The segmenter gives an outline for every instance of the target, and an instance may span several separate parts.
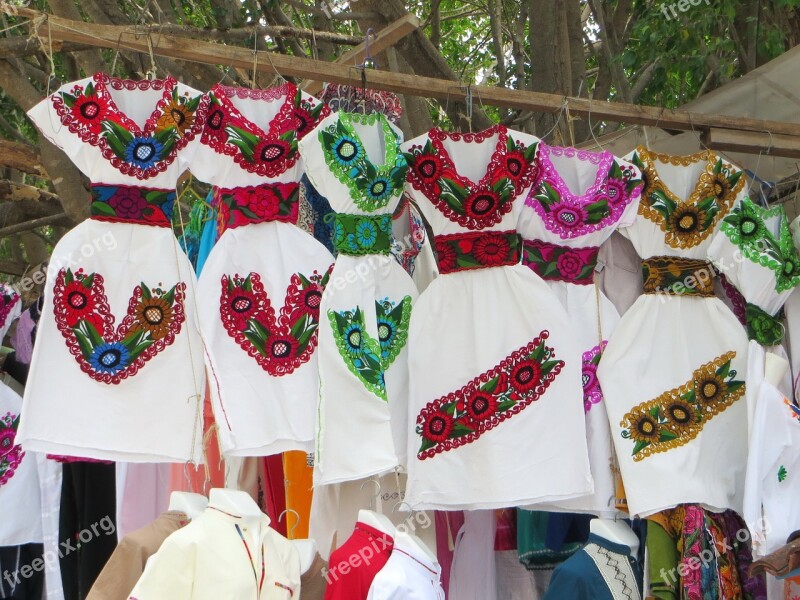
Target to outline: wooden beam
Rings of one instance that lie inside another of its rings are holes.
[[[718,128],[760,132],[769,131],[774,135],[800,136],[800,124],[693,112],[586,99],[496,87],[471,85],[472,97],[481,103],[534,112],[555,113],[567,109],[571,116],[591,117],[595,122],[606,121],[655,126],[670,129],[703,131],[710,128]],[[33,19],[31,25],[41,37],[105,47],[148,53],[147,35],[131,26],[115,26],[73,21],[27,9],[15,9],[6,4],[6,9]],[[251,68],[253,63],[253,50],[163,35],[151,37],[154,54],[193,62]],[[260,51],[258,58],[258,69],[267,72],[278,71],[281,75],[360,86],[360,73],[345,65]],[[465,100],[467,90],[458,82],[371,69],[367,73],[368,86],[401,94],[441,99]],[[780,148],[775,148],[771,154],[779,156]]]
[[[0,273],[4,273],[17,276],[22,276],[25,272],[26,264],[20,261],[6,260],[0,260]]]
[[[370,41],[370,54],[374,56],[394,45],[399,41],[420,27],[420,21],[415,15],[408,13],[378,32],[377,38]],[[363,42],[344,53],[333,62],[345,65],[358,65],[362,63],[366,55],[366,44]],[[300,87],[309,94],[315,95],[323,89],[322,81],[307,80]]]
[[[36,187],[7,180],[0,180],[0,201],[21,202],[49,202],[54,203],[60,206],[60,201],[57,195],[45,190]]]
[[[710,128],[702,135],[703,143],[711,149],[731,151],[752,154],[762,154],[772,156],[778,156],[790,158],[800,158],[800,139],[790,136],[778,134],[771,134],[767,131],[757,132],[748,132],[717,128]]]
[[[12,168],[30,174],[46,177],[47,175],[42,162],[41,157],[38,152],[33,146],[16,142],[5,140],[0,140],[0,166]]]
[[[65,213],[43,217],[5,227],[0,229],[0,238],[17,233],[31,230],[40,227],[57,224],[63,224],[68,225],[73,223]]]

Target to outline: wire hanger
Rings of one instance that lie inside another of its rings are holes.
[[[375,500],[380,494],[381,488],[380,484],[373,476],[361,483],[360,490],[363,491],[364,487],[367,483],[375,484],[376,491],[375,495],[370,497],[370,510],[375,512]]]
[[[288,513],[292,513],[296,516],[295,522],[289,531],[288,539],[294,539],[294,532],[300,524],[301,517],[297,511],[291,508],[286,508],[288,509],[283,510],[278,517],[278,522],[280,523],[284,515]]]
[[[350,67],[351,69],[355,69],[360,75],[361,85],[360,89],[361,91],[360,98],[362,114],[367,115],[367,94],[368,86],[366,70],[373,70],[378,68],[378,63],[371,54],[370,45],[370,37],[377,41],[378,35],[372,28],[368,28],[365,35],[365,48],[363,61]],[[354,96],[357,92],[359,88],[350,85],[348,107],[349,108],[354,104],[353,100],[359,101],[358,95]]]

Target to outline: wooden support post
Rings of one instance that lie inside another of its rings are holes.
[[[800,140],[796,137],[778,134],[771,134],[767,131],[759,132],[748,132],[717,128],[710,128],[703,136],[703,143],[711,149],[722,150],[752,154],[760,154],[793,158],[800,158]]]
[[[409,13],[387,26],[379,32],[376,39],[370,41],[370,54],[375,55],[392,46],[405,37],[419,28],[420,22],[416,16]],[[346,65],[357,65],[362,63],[365,57],[366,44],[362,42],[336,59],[335,63]],[[306,80],[300,88],[310,94],[315,95],[323,89],[322,81]]]

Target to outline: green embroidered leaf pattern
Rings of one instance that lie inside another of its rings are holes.
[[[779,205],[772,208],[764,208],[745,197],[722,222],[721,228],[732,244],[737,245],[748,260],[770,269],[775,273],[775,289],[779,292],[789,290],[800,284],[800,258],[793,242],[787,217],[783,207]],[[766,220],[779,218],[779,233],[777,238],[766,225]]]
[[[782,464],[778,470],[777,476],[779,483],[781,483],[785,481],[788,476],[788,473],[785,467]]]
[[[373,113],[368,115],[340,112],[334,122],[319,131],[319,138],[326,163],[336,178],[349,188],[351,198],[358,208],[367,212],[372,212],[386,206],[394,198],[398,197],[402,193],[408,169],[408,165],[404,156],[399,150],[400,139],[381,113]],[[353,128],[353,122],[369,126],[378,126],[382,128],[385,149],[385,164],[375,166],[368,158],[362,142]]]
[[[411,297],[407,295],[398,303],[393,303],[387,297],[383,301],[375,302],[378,325],[381,359],[384,370],[388,369],[407,342],[409,321],[411,313],[412,301]]]
[[[339,311],[329,310],[328,315],[338,349],[348,368],[363,383],[367,389],[383,400],[387,401],[383,364],[381,360],[381,349],[379,341],[372,338],[366,330],[364,315],[359,306],[349,311]]]

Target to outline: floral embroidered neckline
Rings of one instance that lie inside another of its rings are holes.
[[[392,199],[401,196],[408,169],[408,165],[404,156],[399,150],[400,137],[392,128],[385,116],[380,113],[363,114],[339,112],[333,122],[320,130],[319,137],[325,161],[334,176],[349,188],[351,198],[357,207],[367,213],[386,207]],[[371,127],[379,127],[383,138],[384,154],[384,162],[379,165],[374,164],[368,157],[363,143],[354,128],[354,123]]]
[[[618,222],[631,201],[640,194],[641,188],[639,173],[628,165],[619,166],[612,153],[606,151],[598,153],[570,148],[552,147],[540,142],[537,157],[539,178],[531,190],[525,203],[533,208],[543,220],[546,228],[564,239],[582,236]],[[551,160],[550,155],[562,156],[597,165],[597,169],[594,181],[581,195],[572,192]]]
[[[527,187],[535,174],[532,164],[537,144],[525,145],[515,140],[504,126],[496,125],[484,131],[472,134],[449,133],[437,128],[432,129],[424,146],[412,146],[405,155],[411,167],[409,180],[413,187],[424,194],[429,201],[448,219],[464,227],[475,230],[497,225],[512,208],[512,200]],[[489,160],[484,174],[479,181],[475,182],[459,173],[443,142],[446,138],[454,142],[481,143],[495,136],[497,137],[495,148]]]
[[[279,176],[297,163],[299,156],[297,142],[330,112],[324,104],[306,98],[294,84],[288,82],[282,86],[266,89],[255,89],[215,85],[209,93],[210,103],[201,140],[219,153],[232,156],[237,164],[248,172],[273,178]],[[266,129],[249,119],[236,107],[235,98],[257,100],[267,102],[284,100],[276,114],[266,125]]]
[[[733,244],[737,245],[747,259],[770,269],[775,273],[775,289],[779,292],[790,290],[800,284],[800,257],[793,241],[787,217],[782,205],[769,208],[763,207],[753,202],[748,198],[743,198],[730,214],[723,219],[721,229]],[[779,218],[779,231],[777,236],[766,227],[766,220]]]
[[[96,73],[86,85],[77,83],[68,91],[59,91],[51,96],[52,104],[62,123],[85,142],[100,148],[103,157],[122,173],[141,179],[148,179],[167,169],[182,148],[201,131],[202,120],[195,117],[204,114],[209,99],[201,93],[191,98],[188,91],[180,95],[177,81],[173,78],[135,81],[115,78],[103,73]],[[109,88],[119,91],[131,91],[162,90],[162,94],[142,127],[119,108]]]
[[[676,156],[654,153],[640,146],[633,155],[632,162],[641,169],[645,184],[639,209],[640,215],[657,224],[665,234],[665,243],[674,248],[691,248],[697,246],[709,237],[717,224],[732,208],[737,196],[745,184],[743,172],[725,162],[710,150],[686,156]],[[661,178],[655,166],[656,161],[677,166],[689,166],[705,160],[706,165],[688,198],[684,201],[668,188]]]

